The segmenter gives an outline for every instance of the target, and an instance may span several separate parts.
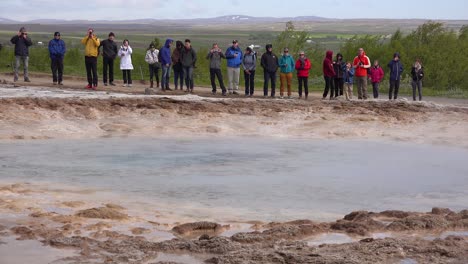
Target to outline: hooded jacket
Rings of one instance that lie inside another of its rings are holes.
[[[296,61],[295,68],[297,71],[297,76],[300,77],[309,77],[309,71],[311,68],[311,63],[309,59],[305,57],[304,56],[304,60],[299,59]]]
[[[389,62],[388,66],[390,69],[390,80],[394,80],[393,81],[402,79],[401,78],[401,75],[403,71],[403,66],[400,60],[400,57],[399,53],[395,53],[393,58],[398,57],[399,59],[396,61],[393,59]]]
[[[365,52],[362,53],[364,54],[356,56],[353,61],[353,68],[355,68],[355,76],[358,77],[366,77],[368,74],[368,70],[371,66],[370,60],[368,56],[367,57]],[[359,66],[359,62],[360,63],[364,64],[362,66],[364,67]]]
[[[256,52],[253,51],[249,54],[245,54],[243,59],[242,64],[244,70],[253,71],[255,71],[256,70],[257,58]]]
[[[289,73],[293,72],[295,68],[295,64],[294,60],[292,56],[288,54],[284,55],[284,53],[280,58],[279,60],[280,70],[281,73]]]
[[[122,46],[121,46],[118,52],[118,56],[120,57],[120,69],[123,70],[133,70],[132,59],[131,57],[132,53],[132,48],[129,46],[126,47]]]
[[[171,57],[170,43],[174,42],[173,41],[172,39],[168,38],[165,43],[164,47],[160,49],[160,61],[162,65],[166,65],[169,64],[169,66],[172,62]]]
[[[329,77],[334,77],[335,75],[335,73],[333,65],[333,51],[329,50],[326,53],[326,55],[323,61],[323,72],[324,76]]]
[[[343,78],[343,66],[346,66],[346,64],[347,63],[343,62],[343,57],[341,53],[339,53],[336,55],[336,59],[333,63],[334,70],[335,72],[335,76],[333,76],[337,79],[339,79]]]
[[[273,46],[271,45],[266,45],[266,48],[267,52],[262,55],[261,60],[261,65],[264,69],[264,71],[272,73],[276,72],[278,68],[278,64],[279,65],[277,56],[272,52],[270,52],[267,50]]]
[[[177,42],[176,40],[176,47],[173,52],[171,56],[171,58],[173,66],[173,70],[177,72],[182,71],[182,65],[180,60],[180,56],[181,52],[184,47],[183,43],[182,42],[178,40]]]
[[[113,41],[109,39],[104,39],[106,40],[101,41],[99,48],[100,47],[104,48],[102,49],[103,53],[102,53],[105,58],[111,59],[115,59],[117,55],[118,51],[118,49],[117,44]]]
[[[384,76],[384,72],[382,68],[383,67],[377,66],[378,67],[372,66],[370,72],[370,78],[372,83],[380,83],[382,80]]]
[[[61,39],[57,39],[53,38],[55,39],[50,40],[48,46],[50,58],[53,60],[56,59],[63,59],[65,54],[66,50],[65,42]]]
[[[233,47],[235,46],[231,46],[226,50],[225,55],[225,56],[227,60],[227,66],[233,68],[239,68],[242,63],[243,55],[242,51],[239,47],[235,48]],[[233,56],[237,53],[238,54],[237,57]]]
[[[192,46],[188,49],[184,47],[182,50],[181,55],[181,60],[182,66],[187,67],[194,67],[197,59],[197,56],[195,51]]]
[[[28,37],[26,37],[26,39],[17,35],[16,35],[10,39],[11,43],[15,45],[15,56],[29,56],[29,46],[33,45],[32,44],[32,42],[30,38]]]

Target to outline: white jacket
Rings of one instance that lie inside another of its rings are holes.
[[[129,45],[127,49],[126,49],[122,46],[121,46],[118,52],[118,56],[120,57],[120,69],[123,70],[133,70],[132,60],[131,56],[132,52],[132,49]]]
[[[148,50],[145,57],[145,61],[149,64],[154,64],[158,62],[158,57],[159,51],[160,50],[156,49],[152,52],[151,50]]]

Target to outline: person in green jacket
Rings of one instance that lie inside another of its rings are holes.
[[[295,68],[295,63],[293,58],[289,53],[289,52],[288,48],[285,48],[283,54],[279,60],[280,72],[280,98],[283,98],[285,85],[287,84],[287,88],[288,96],[289,100],[291,97],[291,90],[292,84],[293,72]]]

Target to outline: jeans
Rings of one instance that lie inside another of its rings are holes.
[[[122,72],[124,84],[132,84],[131,71],[132,70],[122,70]]]
[[[163,89],[168,89],[169,87],[170,69],[170,64],[169,66],[165,65],[162,65],[162,70],[161,87]]]
[[[237,68],[229,67],[227,69],[228,76],[228,80],[229,92],[237,91],[239,88],[240,69],[241,68]]]
[[[180,82],[180,87],[181,91],[183,89],[184,77],[183,70],[178,70],[174,69],[174,81],[175,89],[179,88],[178,87],[178,83]]]
[[[18,80],[18,73],[21,61],[23,62],[24,77],[24,81],[28,79],[28,75],[29,57],[27,56],[15,56],[16,60],[15,62],[14,73],[14,77],[15,81]]]
[[[418,89],[419,101],[423,100],[422,99],[422,81],[420,80],[413,80],[411,84],[412,85],[413,93],[413,100],[416,101],[416,88]]]
[[[335,92],[335,97],[342,96],[343,94],[344,83],[344,79],[342,78],[334,78]]]
[[[326,98],[328,94],[329,90],[330,92],[330,99],[334,97],[334,86],[333,77],[325,76],[324,77],[325,83],[325,87],[323,95],[323,98]]]
[[[194,86],[193,71],[193,66],[188,66],[190,67],[183,66],[183,71],[185,78],[185,84],[187,88],[188,89],[193,90]]]
[[[367,98],[367,76],[357,76],[355,78],[358,90],[358,99],[362,99],[366,100]]]
[[[286,84],[287,86],[287,90],[288,96],[291,96],[291,88],[293,75],[291,71],[290,73],[280,73],[280,96],[283,96],[284,94],[284,90]]]
[[[255,74],[255,70],[251,70],[250,72],[249,70],[249,74],[244,71],[245,89],[245,95],[253,95],[254,93],[254,84]]]
[[[97,69],[97,57],[92,57],[86,56],[85,59],[85,63],[87,75],[88,85],[90,85],[97,86],[98,82]]]
[[[304,86],[304,92],[305,96],[308,96],[308,77],[298,77],[298,82],[299,84],[298,91],[300,98],[302,95],[302,89]]]
[[[56,59],[51,59],[51,67],[53,79],[54,84],[55,83],[62,83],[63,79],[63,70],[64,66],[63,62],[63,58],[54,58]]]
[[[224,85],[223,78],[221,71],[221,69],[218,69],[210,68],[210,79],[212,88],[212,92],[216,92],[217,89],[216,84],[216,78],[217,78],[221,88],[223,94],[226,93],[226,89]]]
[[[159,86],[160,79],[159,76],[159,69],[160,69],[159,65],[153,64],[149,64],[150,80],[152,83],[153,81],[153,77],[155,77],[157,85],[158,88]]]
[[[392,93],[393,95],[393,99],[397,99],[399,90],[400,82],[400,80],[390,80],[389,98],[391,101],[392,97]]]
[[[113,83],[114,79],[114,60],[113,58],[103,57],[103,82],[106,83],[107,83],[108,79],[108,73],[109,75],[109,82],[112,83]]]
[[[276,72],[269,72],[265,70],[264,73],[264,96],[268,96],[268,84],[270,80],[271,82],[271,96],[273,97],[275,96],[276,84]]]
[[[373,98],[377,99],[379,96],[379,87],[380,83],[378,82],[372,82],[373,92]]]

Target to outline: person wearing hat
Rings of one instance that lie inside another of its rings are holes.
[[[91,28],[89,28],[85,37],[80,41],[85,47],[85,63],[87,75],[88,85],[85,87],[88,89],[96,89],[98,84],[97,67],[97,59],[100,43],[100,41],[94,33],[94,30]]]
[[[289,49],[288,48],[284,48],[283,54],[279,60],[280,72],[280,97],[283,98],[284,94],[284,89],[287,84],[287,90],[289,100],[291,97],[291,93],[293,72],[295,68],[295,62],[293,58],[289,53]]]
[[[50,40],[48,45],[49,53],[51,60],[51,67],[53,79],[53,84],[56,85],[56,84],[63,85],[62,80],[63,82],[63,70],[64,66],[63,64],[64,56],[66,52],[66,47],[65,43],[61,38],[60,32],[54,32],[54,39]]]
[[[245,90],[245,96],[247,96],[252,97],[254,93],[254,83],[257,60],[257,56],[255,50],[254,52],[251,46],[250,46],[245,49],[247,50],[246,51],[244,57],[242,61],[242,65],[244,70]]]
[[[229,85],[228,89],[230,94],[238,94],[239,84],[240,70],[240,66],[242,63],[243,55],[242,51],[239,47],[237,40],[233,40],[232,45],[226,50],[225,54],[227,61],[227,65],[228,81]]]
[[[18,73],[21,61],[23,63],[24,75],[24,82],[30,82],[28,75],[29,53],[29,48],[32,44],[31,40],[28,36],[28,34],[25,27],[21,27],[19,31],[16,35],[11,38],[10,42],[15,45],[15,55],[16,61],[15,59],[14,76],[14,82],[18,81]]]
[[[108,75],[109,77],[109,83],[111,86],[115,86],[114,82],[113,84],[114,78],[114,61],[117,56],[118,52],[118,48],[117,45],[114,40],[115,38],[115,34],[111,31],[108,35],[108,39],[106,39],[100,42],[100,44],[99,48],[103,47],[102,48],[103,64],[103,80],[104,86],[108,86]]]
[[[153,76],[156,76],[157,88],[159,88],[159,72],[160,66],[161,66],[158,58],[159,52],[159,51],[155,46],[153,43],[151,43],[145,57],[145,61],[147,62],[149,66],[150,78],[150,88],[154,88]]]
[[[278,62],[278,57],[273,53],[272,48],[272,44],[267,44],[265,48],[266,48],[266,52],[262,55],[261,60],[261,65],[264,70],[264,97],[268,97],[268,84],[270,80],[271,82],[271,97],[273,98],[275,97],[276,81],[276,74],[278,67],[279,63]]]
[[[391,100],[393,94],[393,99],[395,100],[397,99],[399,90],[401,75],[403,71],[403,66],[400,60],[400,55],[398,52],[394,53],[393,59],[389,62],[388,66],[390,69],[390,81],[389,96],[389,100]]]

